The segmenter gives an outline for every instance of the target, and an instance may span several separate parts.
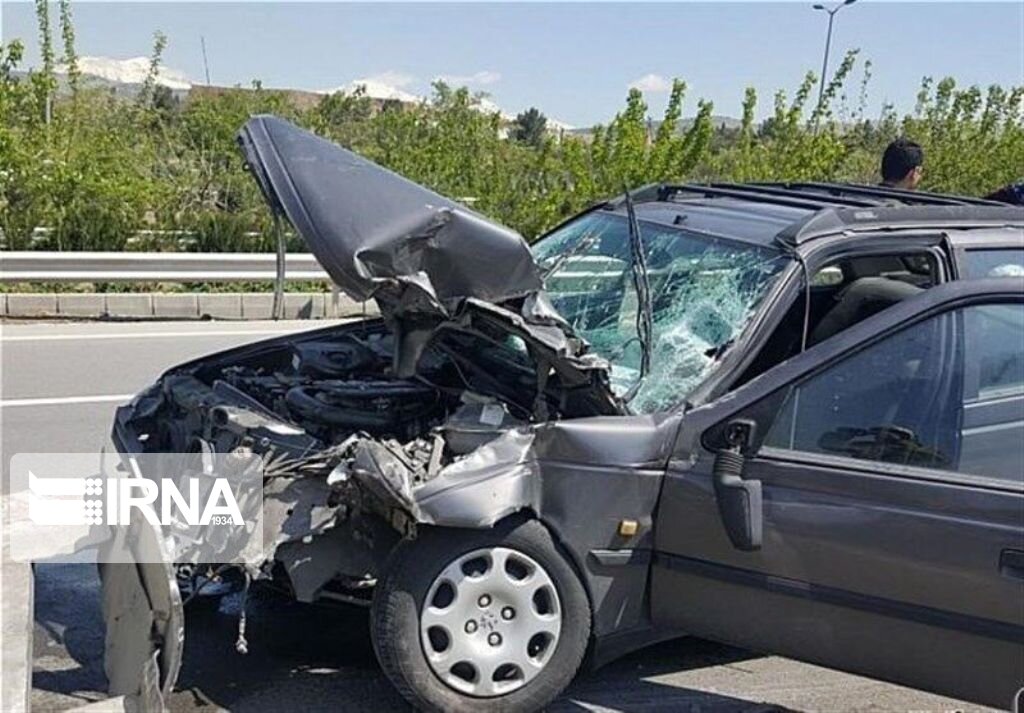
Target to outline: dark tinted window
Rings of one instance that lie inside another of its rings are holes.
[[[973,278],[996,277],[1024,277],[1024,249],[981,249],[979,250],[967,250],[966,255],[966,277]]]
[[[1024,304],[974,306],[939,315],[900,331],[814,375],[785,393],[778,415],[767,432],[764,446],[968,473],[1019,481],[1024,480]]]

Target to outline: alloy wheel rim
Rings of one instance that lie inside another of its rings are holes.
[[[562,613],[557,590],[551,577],[543,567],[531,557],[511,548],[491,547],[472,551],[456,558],[439,573],[431,585],[420,614],[421,643],[430,668],[446,685],[464,694],[480,697],[494,697],[508,694],[526,685],[542,672],[556,649],[561,631]]]

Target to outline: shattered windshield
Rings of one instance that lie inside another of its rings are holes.
[[[776,277],[791,259],[775,249],[705,235],[641,220],[640,226],[649,275],[653,323],[650,372],[629,404],[636,413],[651,413],[673,407],[695,388],[747,324]],[[533,246],[536,259],[545,273],[545,286],[555,307],[612,367],[612,385],[617,394],[624,395],[639,380],[642,347],[637,335],[638,300],[630,271],[630,239],[627,219],[622,215],[593,212],[565,226]]]

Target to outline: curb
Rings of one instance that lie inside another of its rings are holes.
[[[0,295],[0,316],[14,318],[62,317],[80,319],[120,318],[125,319],[165,319],[272,320],[273,295],[268,293],[11,293]],[[355,302],[342,294],[318,293],[286,293],[283,319],[330,319],[376,313],[376,305]]]

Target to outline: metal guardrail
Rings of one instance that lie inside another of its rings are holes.
[[[11,251],[0,253],[0,282],[176,282],[276,280],[277,275],[275,253],[218,253],[74,252]],[[310,281],[331,280],[311,253],[295,253],[285,255],[285,279],[292,281]]]

